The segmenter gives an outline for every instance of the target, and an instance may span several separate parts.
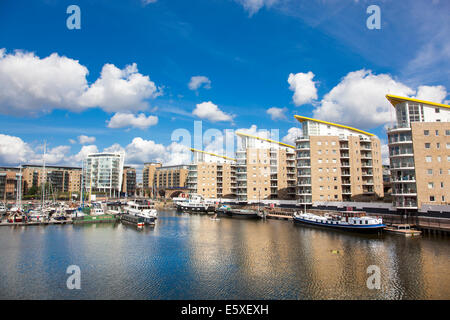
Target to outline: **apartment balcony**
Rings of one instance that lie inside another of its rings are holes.
[[[414,162],[410,161],[391,161],[390,170],[414,170],[415,168]]]
[[[390,134],[390,133],[403,132],[411,131],[411,129],[408,124],[398,124],[387,128],[387,133]]]
[[[341,163],[341,167],[350,167],[350,163],[345,161],[344,161]]]
[[[417,199],[414,197],[399,197],[398,199],[397,197],[393,203],[396,208],[397,206],[397,209],[417,209]]]
[[[349,153],[341,153],[340,156],[340,158],[350,158]]]
[[[401,189],[394,188],[392,191],[392,196],[417,196],[417,190],[414,188],[399,188]]]

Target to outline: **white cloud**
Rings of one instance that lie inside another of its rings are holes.
[[[139,73],[135,64],[127,66],[122,70],[111,64],[104,64],[100,77],[90,86],[87,81],[88,69],[77,61],[54,53],[42,59],[33,53],[18,51],[7,55],[5,49],[0,49],[0,109],[0,113],[16,115],[36,115],[50,112],[54,109],[64,109],[76,112],[82,111],[88,108],[99,107],[108,112],[115,112],[127,110],[144,110],[149,106],[145,99],[153,98],[161,94],[149,77]]]
[[[53,109],[57,108],[61,108],[76,112],[84,109],[86,107],[80,105],[77,100],[88,87],[86,77],[88,73],[88,69],[80,64],[77,60],[67,58],[54,53],[45,58],[41,59],[32,53],[17,51],[13,54],[5,54],[5,49],[0,49],[0,113],[6,114],[23,115],[31,115],[43,112],[49,112]]]
[[[73,139],[69,139],[69,142],[72,144],[76,144],[77,142],[77,141]]]
[[[381,141],[381,150],[382,164],[389,165],[390,162],[389,157],[389,148],[387,143],[385,142],[387,141]]]
[[[290,86],[289,89],[294,92],[293,99],[295,105],[300,106],[305,104],[310,103],[318,98],[317,93],[317,89],[313,80],[315,75],[310,71],[307,73],[299,73],[295,74],[291,73],[288,78],[288,82]]]
[[[85,145],[87,146],[83,146],[79,152],[75,155],[71,157],[74,161],[73,163],[80,164],[86,158],[88,154],[93,153],[98,153],[99,151],[96,145]]]
[[[108,127],[111,128],[136,127],[135,128],[145,129],[158,123],[158,117],[149,115],[148,117],[143,113],[136,115],[129,113],[117,113],[108,121]]]
[[[20,138],[18,137],[0,134],[0,162],[4,164],[17,164],[22,163],[27,161],[29,157],[33,155],[33,151],[30,146],[26,143]]]
[[[152,3],[156,3],[158,1],[156,0],[141,0],[142,4],[145,6]]]
[[[84,135],[80,135],[79,137],[78,135],[78,140],[80,144],[91,144],[95,142],[96,140],[96,138],[95,137],[91,137]]]
[[[283,108],[271,107],[265,112],[270,115],[272,120],[279,120],[286,119],[287,108]]]
[[[288,130],[288,134],[282,138],[282,142],[284,142],[291,145],[295,145],[295,140],[300,137],[302,136],[302,131],[301,129],[296,127],[293,127]]]
[[[417,92],[416,98],[422,100],[424,100],[438,103],[442,103],[447,96],[447,91],[445,87],[441,85],[439,86],[419,86]]]
[[[159,94],[155,85],[148,76],[144,76],[138,72],[137,65],[134,63],[127,66],[122,70],[111,64],[104,64],[101,75],[80,98],[80,104],[87,106],[101,106],[102,109],[108,112],[127,111],[136,111],[148,109],[148,104],[145,99],[158,96]]]
[[[233,119],[233,115],[230,115],[225,113],[218,108],[219,107],[210,101],[208,102],[204,102],[200,104],[197,104],[195,109],[193,110],[192,114],[197,116],[202,119],[206,119],[212,121],[212,122],[227,121],[232,121]]]
[[[392,107],[385,96],[387,93],[403,96],[410,96],[416,92],[407,86],[393,79],[387,74],[374,75],[370,70],[364,70],[350,72],[328,93],[324,97],[321,101],[319,106],[314,110],[314,117],[323,120],[340,123],[363,129],[373,128],[389,122],[393,113]]]
[[[135,137],[131,143],[124,148],[126,155],[126,161],[130,164],[141,164],[145,162],[155,161],[164,163],[165,165],[190,164],[191,154],[189,148],[181,144],[174,142],[166,147],[162,144],[158,144],[151,140],[146,140],[140,137]],[[119,149],[116,145],[115,150]]]
[[[250,16],[251,16],[257,12],[263,7],[266,6],[266,7],[270,7],[274,4],[280,0],[235,0],[243,6],[246,11],[248,11]]]
[[[210,79],[204,76],[192,76],[188,85],[188,86],[190,90],[195,90],[199,89],[203,84],[203,88],[208,89],[212,88],[211,87],[211,83]]]

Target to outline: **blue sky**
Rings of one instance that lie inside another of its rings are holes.
[[[201,0],[113,1],[101,0],[79,1],[18,1],[2,0],[0,6],[0,69],[0,165],[15,165],[27,162],[38,162],[42,157],[42,142],[48,141],[48,163],[77,165],[86,152],[109,150],[126,150],[128,163],[139,165],[146,161],[157,160],[172,164],[188,161],[178,144],[171,141],[172,132],[178,127],[193,132],[194,121],[202,121],[203,130],[245,129],[251,132],[261,129],[279,129],[279,139],[291,143],[299,127],[292,115],[298,114],[353,126],[377,134],[382,140],[386,139],[384,128],[391,120],[391,108],[383,95],[390,93],[449,103],[447,92],[450,67],[450,25],[448,17],[450,2],[441,0],[370,1],[358,0]],[[81,10],[81,30],[69,30],[66,26],[67,6],[77,4]],[[377,4],[381,10],[381,30],[369,30],[366,26],[367,6]],[[207,150],[221,152],[220,140],[218,144],[204,145]],[[197,88],[189,84],[193,77],[198,77]]]

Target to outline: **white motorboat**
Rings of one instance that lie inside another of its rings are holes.
[[[124,208],[125,213],[131,215],[144,218],[144,222],[147,224],[154,224],[158,214],[154,204],[152,202],[145,200],[133,200],[135,201],[131,201],[127,202],[127,204]]]
[[[203,197],[199,194],[190,194],[188,200],[185,202],[178,202],[177,205],[177,209],[180,211],[196,212],[201,213],[207,213],[209,212],[214,213],[214,207],[211,203],[207,203]]]

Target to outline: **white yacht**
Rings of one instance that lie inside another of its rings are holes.
[[[178,202],[177,205],[177,209],[181,211],[204,213],[213,212],[214,210],[214,205],[205,201],[205,199],[199,194],[190,194],[188,200],[185,202]]]
[[[101,203],[99,202],[93,202],[91,207],[90,210],[90,215],[104,215],[105,213]]]
[[[28,213],[28,220],[38,222],[42,222],[46,220],[48,220],[48,215],[45,210],[44,210],[40,208],[35,208],[37,209],[30,210]]]
[[[0,215],[2,215],[6,214],[7,210],[7,209],[4,203],[0,202]]]
[[[125,213],[131,215],[144,218],[144,222],[147,224],[154,224],[158,214],[154,204],[152,202],[145,200],[135,200],[133,201],[129,201],[124,208]]]

